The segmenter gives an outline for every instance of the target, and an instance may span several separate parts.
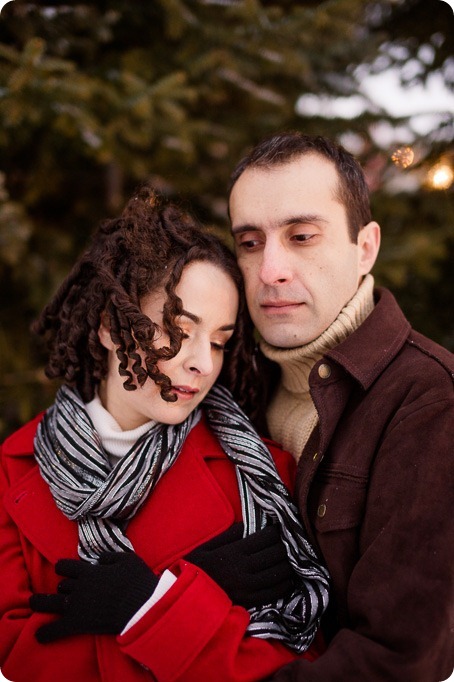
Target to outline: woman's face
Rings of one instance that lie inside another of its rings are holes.
[[[183,331],[184,335],[180,352],[172,359],[158,362],[159,369],[170,378],[172,391],[177,398],[175,402],[167,402],[161,398],[158,386],[150,379],[133,391],[126,391],[123,386],[124,379],[118,374],[118,360],[115,353],[116,347],[111,340],[109,331],[102,325],[99,332],[101,343],[109,350],[108,375],[101,383],[99,390],[100,398],[105,408],[111,413],[123,430],[130,430],[152,420],[167,424],[180,424],[202,401],[217,379],[222,367],[224,356],[224,347],[232,335],[237,317],[239,300],[237,288],[231,277],[213,263],[196,261],[184,268],[180,281],[175,290],[177,295],[181,298],[184,312],[176,321]],[[143,297],[141,309],[155,323],[162,325],[163,306],[167,298],[163,289]],[[168,339],[163,335],[154,342],[157,347],[167,345]]]

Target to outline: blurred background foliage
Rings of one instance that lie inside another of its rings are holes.
[[[392,288],[413,325],[450,349],[454,348],[451,265],[454,248],[452,183],[454,126],[453,112],[437,112],[429,131],[415,132],[409,118],[393,117],[366,97],[360,86],[366,76],[397,68],[405,88],[436,73],[450,89],[454,88],[454,19],[449,6],[439,0],[334,0],[301,2],[269,0],[159,0],[138,3],[122,0],[87,2],[32,2],[17,0],[7,3],[0,16],[0,432],[3,436],[50,403],[56,388],[43,377],[44,356],[28,330],[31,322],[75,261],[98,220],[118,212],[137,184],[148,179],[161,190],[189,201],[200,218],[228,234],[226,191],[230,171],[251,144],[276,129],[293,129],[335,137],[360,158],[366,169],[373,194],[374,215],[383,227],[383,248],[374,272],[378,282]],[[356,116],[333,115],[328,103],[355,99],[359,93],[364,106]],[[433,182],[433,166],[444,162],[449,182]],[[310,96],[323,104],[317,113],[308,112],[305,102]]]

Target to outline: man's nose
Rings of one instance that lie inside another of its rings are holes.
[[[292,278],[289,255],[285,248],[281,245],[275,243],[266,245],[262,253],[262,258],[259,271],[259,277],[263,284],[273,286],[284,283],[289,282]]]

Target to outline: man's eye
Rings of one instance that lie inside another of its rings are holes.
[[[256,239],[245,239],[241,241],[238,243],[239,248],[242,248],[246,250],[252,249],[260,245],[260,240]]]
[[[292,236],[292,238],[293,241],[301,242],[305,242],[310,240],[313,236],[312,234],[299,234]]]

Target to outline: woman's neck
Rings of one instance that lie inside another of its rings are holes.
[[[108,410],[105,409],[98,394],[96,394],[93,400],[86,404],[86,410],[100,438],[103,447],[105,451],[117,457],[121,457],[127,454],[127,453],[135,442],[152,427],[155,422],[150,421],[133,429],[127,430],[122,429],[118,423]]]

